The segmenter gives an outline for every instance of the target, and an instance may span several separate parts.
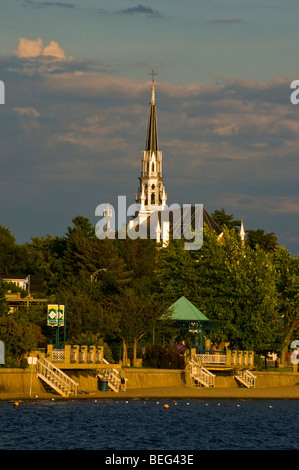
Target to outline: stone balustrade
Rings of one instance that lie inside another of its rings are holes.
[[[192,348],[191,353],[191,358],[195,358],[198,360],[200,360],[203,365],[213,365],[221,367],[243,367],[250,368],[254,366],[254,351],[231,350],[227,349],[224,351],[207,352],[202,354],[196,354],[196,350]]]
[[[60,368],[68,369],[81,368],[97,368],[100,363],[102,368],[104,360],[104,350],[102,346],[89,346],[89,347],[85,345],[81,346],[77,345],[66,345],[62,348],[56,348],[52,345],[47,345],[47,349],[46,354],[48,360]]]

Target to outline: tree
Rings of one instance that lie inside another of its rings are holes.
[[[5,289],[3,281],[0,285],[0,317],[5,315],[9,312],[9,308],[6,300],[5,293]]]
[[[230,347],[235,347],[241,349],[251,349],[259,353],[277,349],[277,344],[279,332],[279,326],[278,301],[276,289],[276,276],[275,267],[272,261],[271,255],[266,253],[260,248],[253,250],[248,246],[241,243],[240,238],[234,231],[224,230],[223,236],[219,241],[214,233],[207,231],[202,252],[198,252],[198,261],[197,265],[200,290],[201,303],[209,319],[221,320],[221,331],[223,338],[230,343]]]
[[[16,242],[14,235],[11,233],[9,228],[0,225],[0,274],[8,275],[20,272],[21,265],[20,260],[21,256],[20,250]]]
[[[170,305],[183,295],[191,301],[196,300],[198,287],[198,280],[195,263],[192,257],[193,255],[191,251],[184,249],[184,240],[175,240],[171,239],[166,247],[159,251],[155,273],[156,274],[158,283],[160,296]]]
[[[221,229],[226,228],[230,230],[235,229],[239,229],[241,224],[241,220],[234,220],[234,215],[230,214],[227,214],[223,208],[220,210],[215,210],[211,215],[213,219]]]
[[[265,234],[264,230],[260,229],[256,229],[258,230],[248,230],[246,233],[246,240],[249,245],[252,249],[254,249],[258,246],[267,252],[273,252],[278,245],[277,242],[277,238],[273,232],[266,234]]]
[[[53,237],[50,235],[43,237],[35,237],[31,239],[31,243],[27,245],[27,249],[30,254],[30,257],[34,266],[34,272],[40,276],[47,295],[50,295],[55,292],[65,276],[63,264],[64,242],[60,237]]]
[[[287,351],[292,340],[298,339],[299,329],[299,256],[292,257],[285,247],[277,247],[274,253],[274,261],[276,268],[277,276],[276,280],[277,290],[279,297],[279,311],[281,319],[280,325],[281,327],[283,337],[282,342],[282,347],[283,351]]]
[[[17,366],[19,367],[24,356],[37,347],[39,343],[43,341],[43,336],[41,335],[40,328],[35,325],[28,324],[24,321],[15,318],[11,315],[5,315],[0,317],[0,336],[5,345],[5,349],[6,363],[11,367]]]
[[[126,288],[121,295],[114,296],[113,299],[111,297],[110,309],[111,315],[118,317],[118,331],[123,343],[123,363],[126,364],[127,358],[127,347],[128,343],[133,343],[133,365],[136,366],[137,350],[137,344],[147,333],[152,332],[157,321],[166,311],[166,304],[159,299],[155,294],[149,295],[145,295],[141,292],[136,291],[131,288]]]

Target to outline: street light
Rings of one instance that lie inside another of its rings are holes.
[[[91,274],[90,279],[91,283],[92,283],[97,274],[101,271],[107,271],[107,269],[105,268],[101,268],[95,271],[95,272]]]

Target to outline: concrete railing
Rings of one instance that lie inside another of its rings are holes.
[[[208,352],[201,354],[196,354],[196,350],[192,348],[191,353],[191,358],[202,364],[209,365],[216,365],[230,367],[246,367],[250,368],[254,366],[254,351],[231,350],[227,349],[226,351],[216,351],[212,353]]]
[[[55,364],[59,364],[59,368],[74,368],[75,365],[81,365],[86,367],[94,365],[102,364],[104,360],[104,350],[102,346],[91,346],[65,345],[64,348],[56,348],[52,345],[47,345],[46,355],[49,361]]]

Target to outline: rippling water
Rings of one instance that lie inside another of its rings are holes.
[[[212,400],[196,399],[162,400],[117,399],[113,400],[90,400],[22,402],[16,408],[13,402],[0,402],[0,449],[37,450],[139,450],[256,450],[298,450],[298,422],[299,400]],[[165,404],[169,405],[168,409],[163,408]]]

